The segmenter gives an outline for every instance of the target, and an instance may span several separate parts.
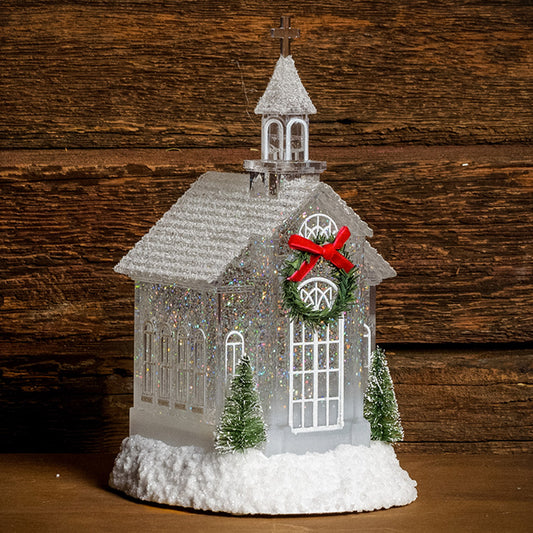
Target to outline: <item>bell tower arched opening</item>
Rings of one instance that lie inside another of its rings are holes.
[[[263,126],[262,145],[262,160],[277,161],[283,160],[284,156],[284,128],[282,122],[277,119],[273,118],[266,121]]]
[[[308,125],[306,121],[300,118],[292,118],[287,125],[286,148],[286,152],[285,156],[286,160],[295,161],[308,161]]]

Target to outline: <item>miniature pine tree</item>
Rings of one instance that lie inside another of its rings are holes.
[[[266,431],[258,392],[255,387],[254,377],[249,357],[245,353],[237,366],[235,375],[232,380],[230,389],[219,424],[216,431],[215,440],[215,448],[222,453],[234,452],[256,447],[266,442]]]
[[[364,401],[364,415],[371,425],[371,439],[388,442],[394,442],[401,441],[404,435],[395,394],[392,380],[386,358],[385,351],[377,346],[372,355],[370,372],[368,385]]]

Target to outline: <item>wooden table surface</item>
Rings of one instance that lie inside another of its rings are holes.
[[[444,454],[438,455],[400,454],[401,464],[418,483],[419,498],[409,506],[368,513],[321,516],[275,517],[235,517],[139,503],[112,491],[107,486],[107,479],[113,463],[113,456],[108,454],[0,454],[0,482],[2,531],[74,532],[83,531],[178,531],[285,532],[325,531],[434,532],[531,532],[533,524],[533,463],[532,456],[524,454],[503,456],[484,454],[472,455]]]

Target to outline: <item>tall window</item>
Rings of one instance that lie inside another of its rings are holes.
[[[337,321],[315,329],[308,327],[302,322],[290,321],[290,366],[289,379],[290,397],[289,424],[294,433],[337,429],[343,427],[344,365],[344,318],[340,317]],[[314,309],[321,310],[332,307],[338,289],[334,282],[322,277],[312,277],[301,282],[298,287],[302,301]],[[300,234],[307,238],[312,239],[320,235],[327,237],[337,231],[337,226],[331,218],[322,214],[315,214],[307,218],[300,228]]]
[[[315,329],[306,327],[304,323],[291,321],[290,326],[290,364],[289,385],[291,393],[290,398],[289,424],[294,432],[328,430],[340,428],[343,424],[343,384],[344,340],[344,318],[340,318],[336,323]],[[321,308],[325,305],[331,306],[335,295],[334,284],[320,278],[310,278],[301,289],[302,300],[317,309]]]
[[[193,389],[189,398],[190,407],[195,411],[202,412],[205,404],[205,336],[202,330],[198,328],[199,329],[194,330],[192,337],[192,347],[191,362],[193,362],[192,375]]]
[[[154,374],[153,347],[153,325],[149,322],[145,324],[143,333],[142,374],[142,401],[152,401],[153,393]]]
[[[160,339],[158,369],[158,402],[164,405],[168,405],[170,397],[171,384],[170,361],[170,334],[169,329],[166,325],[162,331]]]
[[[176,407],[184,409],[190,409],[196,412],[203,412],[205,404],[205,336],[202,330],[199,328],[194,330],[190,336],[186,336],[184,330],[179,330],[177,339],[176,370]]]
[[[176,407],[185,409],[187,403],[188,389],[188,349],[187,335],[183,329],[179,329],[177,335],[176,358]]]
[[[225,357],[226,379],[231,379],[234,375],[237,364],[239,363],[244,353],[244,338],[240,332],[234,330],[227,333],[225,345]]]

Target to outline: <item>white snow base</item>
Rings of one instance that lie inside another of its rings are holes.
[[[124,440],[110,477],[110,486],[135,498],[169,505],[236,514],[253,514],[274,515],[332,513],[368,511],[405,505],[415,500],[417,495],[416,484],[401,467],[391,445],[374,441],[370,447],[342,445],[327,453],[283,454],[268,457],[258,450],[223,455],[191,446],[173,447],[159,441],[135,435]]]

